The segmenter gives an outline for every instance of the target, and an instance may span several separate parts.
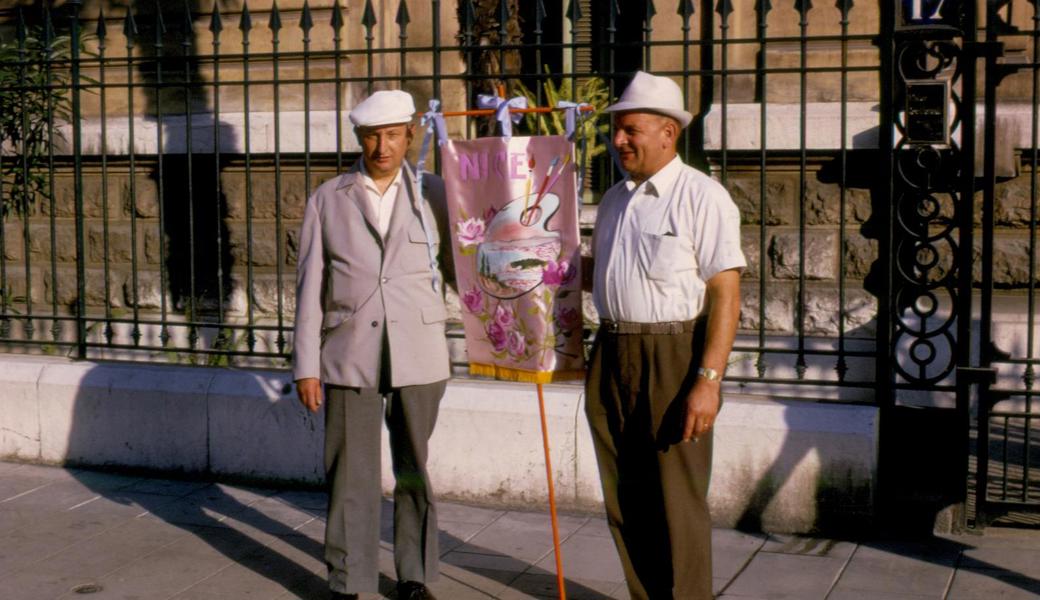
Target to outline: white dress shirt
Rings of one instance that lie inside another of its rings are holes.
[[[628,178],[610,188],[603,197],[598,209],[593,241],[594,271],[593,301],[600,316],[612,320],[647,323],[690,320],[697,317],[703,308],[706,282],[719,272],[747,266],[740,244],[740,218],[738,209],[722,185],[676,158],[648,179],[637,185]]]
[[[360,172],[366,193],[364,197],[367,204],[367,213],[374,217],[381,237],[385,238],[389,228],[391,216],[393,212],[393,204],[397,196],[402,177],[401,173],[403,169],[399,169],[397,173],[383,194],[380,193],[373,179],[369,176],[362,159]]]

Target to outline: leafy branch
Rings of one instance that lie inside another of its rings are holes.
[[[50,199],[50,170],[47,164],[49,146],[56,138],[65,139],[55,123],[72,121],[71,78],[70,64],[72,39],[70,35],[44,35],[43,26],[30,29],[20,40],[0,41],[0,158],[0,175],[3,185],[1,197],[3,215],[14,214],[25,215],[39,198]]]

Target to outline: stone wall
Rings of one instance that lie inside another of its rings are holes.
[[[133,186],[126,161],[109,161],[104,179],[99,165],[92,163],[84,168],[84,233],[87,306],[90,314],[128,318],[136,308],[139,318],[155,318],[165,307],[167,320],[215,319],[222,298],[226,321],[244,323],[251,313],[257,323],[290,325],[294,308],[295,263],[302,212],[308,192],[336,173],[334,159],[319,156],[312,161],[309,186],[301,162],[284,159],[278,179],[270,159],[252,159],[248,175],[241,159],[226,161],[218,173],[209,157],[196,158],[189,203],[186,162],[169,157],[163,162],[164,187],[157,183],[159,164],[148,156],[137,161]],[[873,154],[850,153],[847,180],[857,185],[844,188],[844,216],[841,210],[842,192],[829,161],[810,161],[803,181],[797,164],[775,164],[765,174],[765,219],[760,215],[762,178],[756,166],[730,161],[725,182],[741,212],[743,245],[749,266],[743,275],[741,328],[745,334],[785,337],[804,332],[808,337],[835,338],[842,329],[846,338],[872,340],[878,304],[872,272],[877,268],[879,223],[873,223],[872,195],[861,174]],[[46,317],[56,301],[59,314],[73,314],[77,298],[75,209],[71,169],[61,165],[54,180],[55,202],[40,201],[27,221],[9,216],[3,231],[4,283],[11,314],[26,314],[26,288],[31,289],[32,313]],[[1021,296],[1029,281],[1030,172],[1024,164],[1021,175],[997,184],[994,283],[1002,295]],[[582,221],[588,235],[594,218],[594,206],[584,207]],[[981,278],[980,241],[976,234],[974,277]],[[196,247],[192,290],[189,247]],[[597,319],[590,302],[586,301],[588,321]],[[452,314],[458,318],[457,299],[451,294]],[[799,210],[799,198],[805,193],[804,213]]]

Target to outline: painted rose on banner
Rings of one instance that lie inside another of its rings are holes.
[[[471,372],[510,380],[544,382],[581,378],[584,374],[581,329],[580,267],[576,174],[572,159],[573,145],[560,135],[451,141],[442,146],[443,171],[448,199],[458,290],[460,295]]]

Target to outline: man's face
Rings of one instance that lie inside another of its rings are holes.
[[[629,173],[632,180],[638,183],[646,180],[667,164],[675,155],[675,144],[678,132],[678,124],[671,119],[658,114],[641,112],[623,112],[616,114],[614,119],[615,131],[612,143],[617,150],[622,167]]]
[[[413,136],[414,127],[409,124],[396,124],[382,126],[358,128],[357,133],[361,143],[365,165],[369,176],[375,179],[394,176],[401,166]]]

